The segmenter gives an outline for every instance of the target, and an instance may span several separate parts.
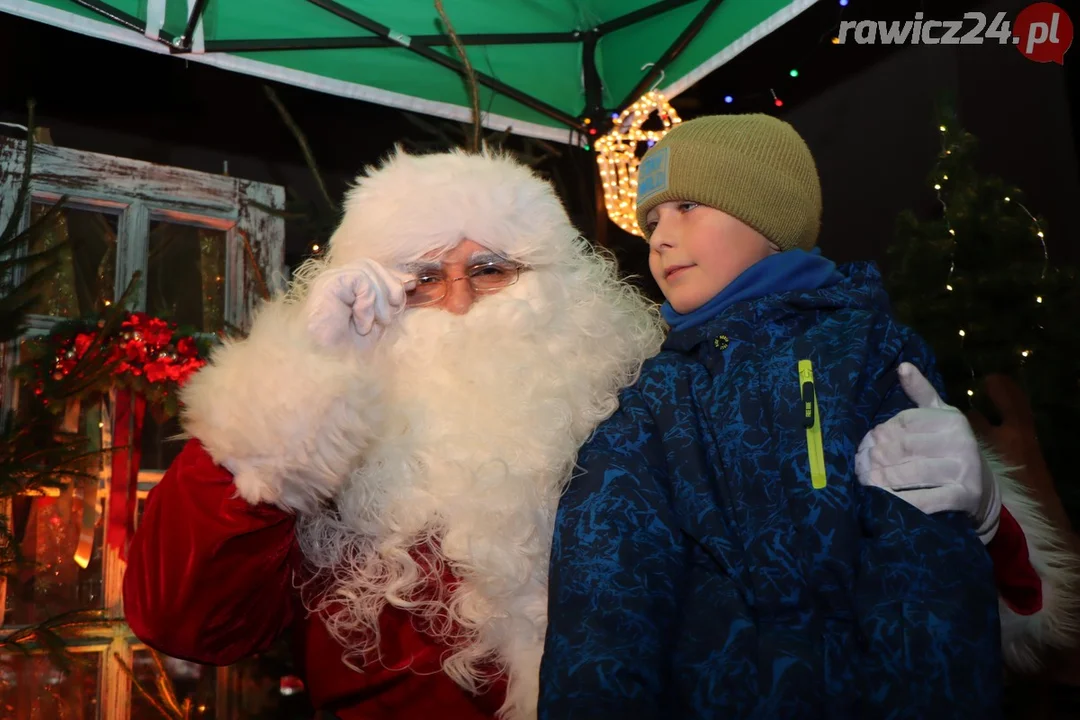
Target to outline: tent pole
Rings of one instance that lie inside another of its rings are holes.
[[[697,0],[659,0],[659,1],[601,24],[594,29],[601,35],[605,35],[664,13],[690,3]]]
[[[72,0],[77,4],[93,11],[114,22],[143,35],[146,31],[145,22],[138,18],[98,0]],[[165,30],[160,30],[157,40],[168,46],[173,47],[173,36]]]
[[[603,90],[602,81],[596,65],[596,48],[600,35],[595,29],[584,34],[582,59],[585,94],[585,116],[591,119],[594,129],[599,132],[596,124],[602,120],[603,109]]]
[[[176,46],[183,51],[190,51],[193,37],[197,25],[206,6],[207,0],[195,0],[195,4],[184,31],[181,36],[177,39]]]
[[[620,108],[627,107],[647,92],[661,75],[661,73],[690,43],[723,0],[709,0],[686,28],[656,62],[649,71],[628,94],[621,103]]]
[[[464,76],[465,70],[461,62],[428,47],[412,44],[408,38],[373,20],[333,0],[306,0],[377,35],[394,40],[409,50]],[[546,103],[483,73],[473,70],[477,82],[571,128],[584,132],[587,126],[578,119]]]

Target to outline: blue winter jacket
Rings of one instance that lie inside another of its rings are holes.
[[[541,674],[541,720],[657,718],[781,719],[828,718],[1000,718],[1002,668],[996,591],[989,558],[966,518],[953,512],[930,516],[879,489],[859,486],[854,469],[855,449],[868,431],[911,405],[895,374],[901,360],[916,364],[943,393],[930,350],[917,335],[892,320],[878,271],[869,264],[841,266],[843,281],[818,291],[781,293],[733,305],[703,325],[669,335],[661,353],[646,364],[639,382],[622,393],[620,407],[580,451],[579,470],[558,508],[550,571],[549,622]]]

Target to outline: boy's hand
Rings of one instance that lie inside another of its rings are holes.
[[[913,364],[903,362],[898,369],[903,390],[918,407],[904,411],[870,431],[862,441],[856,456],[856,472],[861,484],[883,488],[928,514],[946,511],[962,511],[971,516],[984,545],[992,539],[997,529],[1001,506],[999,490],[968,420],[957,408],[945,404],[931,384]]]

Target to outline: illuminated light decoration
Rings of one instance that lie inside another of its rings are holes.
[[[963,337],[966,335],[965,331],[961,329],[958,334],[962,337]]]
[[[778,107],[782,107],[783,103],[781,99],[778,98],[774,90],[770,87],[770,92],[774,100],[774,104]]]
[[[317,253],[320,249],[320,247],[318,244],[314,244],[310,247],[312,251]]]
[[[974,396],[974,391],[970,389],[967,392],[968,396]]]
[[[839,3],[841,7],[846,7],[848,4],[848,0],[839,0]]]
[[[840,40],[839,37],[834,36],[832,39],[832,44],[836,45],[840,44]]]
[[[599,172],[608,216],[615,224],[628,233],[644,237],[636,218],[637,173],[640,160],[636,153],[639,143],[655,144],[674,126],[681,122],[680,117],[662,94],[651,90],[619,114],[612,116],[615,120],[613,130],[595,141]],[[658,115],[663,125],[663,130],[643,130],[642,126],[653,114]]]
[[[733,103],[733,97],[727,94],[724,98],[725,103],[729,104]]]
[[[799,76],[799,73],[797,69],[791,69],[789,75],[794,78]]]

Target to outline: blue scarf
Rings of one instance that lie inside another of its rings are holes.
[[[667,301],[663,304],[661,310],[664,319],[675,332],[695,327],[710,320],[737,302],[756,299],[772,294],[791,291],[809,291],[829,286],[843,279],[843,275],[836,269],[835,263],[821,256],[820,249],[816,247],[809,252],[798,249],[772,254],[744,271],[723,290],[702,306],[686,314],[677,313]]]

